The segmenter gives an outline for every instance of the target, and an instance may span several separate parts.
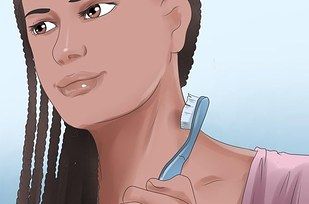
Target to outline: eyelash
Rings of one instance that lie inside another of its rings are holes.
[[[33,31],[36,26],[40,23],[42,22],[39,22],[39,23],[29,26],[29,31],[33,34],[35,35]]]
[[[39,35],[43,35],[50,32],[48,30],[46,33],[42,34],[35,34],[34,30],[36,26],[37,26],[41,23],[45,22],[49,22],[55,24],[55,29],[57,27],[56,23],[55,23],[52,21],[45,19],[47,20],[42,20],[37,23],[33,25],[29,26],[29,30],[34,36]],[[53,27],[52,31],[54,29]]]
[[[78,14],[80,17],[84,17],[86,15],[90,8],[97,4],[98,4],[100,3],[97,3],[93,4],[87,7],[88,8],[84,10],[78,13]],[[112,4],[116,6],[119,4],[112,2],[107,2],[104,4]]]

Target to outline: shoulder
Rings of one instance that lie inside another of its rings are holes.
[[[195,172],[189,172],[199,176],[199,178],[205,178],[205,176],[210,175],[213,177],[219,177],[225,180],[239,178],[243,178],[248,172],[252,162],[257,152],[254,150],[230,145],[217,140],[213,138],[201,131],[198,138],[194,148],[191,154],[190,159],[187,163],[188,169],[195,170],[199,170],[199,173]]]
[[[227,203],[225,199],[234,200],[238,199],[242,195],[250,167],[253,159],[256,153],[254,150],[233,146],[214,139],[201,131],[196,142],[194,149],[192,150],[190,158],[186,163],[183,170],[183,174],[189,176],[192,182],[194,188],[201,200],[203,200],[203,196],[207,194],[206,199],[211,203]],[[227,195],[224,197],[218,197],[217,194],[222,194]],[[220,198],[223,202],[219,202]],[[229,202],[233,204],[237,202]],[[214,194],[210,192],[217,192]]]
[[[214,139],[202,132],[201,132],[198,138],[196,145],[193,150],[190,159],[186,165],[183,173],[188,175],[190,178],[197,195],[197,199],[202,203],[208,202],[211,203],[237,203],[242,196],[251,164],[255,156],[256,151],[249,149],[239,147],[230,145]],[[223,197],[219,195],[226,195]]]

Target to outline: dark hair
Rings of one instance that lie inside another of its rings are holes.
[[[53,107],[51,127],[49,133],[50,137],[47,158],[47,168],[42,199],[42,203],[47,204],[56,204],[71,203],[78,204],[82,203],[93,204],[97,204],[98,192],[98,160],[98,154],[95,142],[89,131],[75,128],[64,122],[65,129],[59,162],[57,176],[56,173],[56,167],[61,130],[61,118],[57,110]],[[35,71],[35,64],[33,58],[33,54],[28,39],[26,25],[24,18],[24,12],[21,0],[13,0],[17,25],[20,33],[23,44],[23,50],[25,55],[27,70],[28,92],[29,96],[28,101],[28,111],[27,120],[25,128],[25,136],[22,161],[23,161],[20,177],[19,189],[17,193],[17,204],[24,204],[28,203],[33,204],[40,203],[43,174],[43,163],[48,127],[48,98],[42,86],[41,85],[40,109],[38,127],[36,127],[36,105],[37,95],[36,91],[37,81]],[[186,40],[183,48],[178,54],[179,78],[181,88],[185,86],[190,71],[193,64],[193,57],[196,47],[197,37],[199,33],[201,17],[201,4],[200,0],[189,0],[192,11],[192,16],[186,36]],[[31,176],[31,164],[34,148],[34,168]],[[37,132],[35,137],[36,128]]]

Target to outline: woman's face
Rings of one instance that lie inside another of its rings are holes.
[[[49,98],[64,120],[71,125],[78,128],[83,128],[95,123],[112,119],[128,113],[140,105],[142,101],[148,98],[157,86],[169,60],[170,46],[170,33],[160,10],[160,1],[154,0],[118,0],[114,1],[100,0],[63,0],[59,1],[51,0],[22,0],[26,19],[28,39],[33,53],[37,73],[40,81]],[[68,86],[63,89],[56,86],[65,86],[58,82],[65,77],[79,72],[83,73],[90,72],[92,77],[102,74],[94,80],[82,81],[74,83],[74,87]],[[75,95],[79,93],[85,94]]]

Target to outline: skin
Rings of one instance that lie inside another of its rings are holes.
[[[191,17],[191,9],[188,0],[153,0],[115,1],[118,5],[110,12],[103,16],[88,19],[78,16],[78,13],[97,3],[105,3],[105,1],[84,0],[76,2],[45,0],[22,0],[25,14],[37,8],[50,8],[48,13],[33,14],[26,17],[27,28],[42,21],[52,22],[55,27],[43,34],[34,35],[29,28],[28,36],[33,54],[39,80],[52,103],[66,122],[74,127],[89,130],[94,137],[99,154],[100,167],[99,176],[99,203],[198,203],[240,203],[251,163],[255,153],[254,151],[231,146],[215,140],[201,131],[190,157],[184,166],[182,174],[164,182],[156,179],[167,161],[174,155],[187,138],[189,131],[180,128],[180,116],[185,103],[179,83],[178,74],[178,53],[183,47],[187,30]],[[94,90],[86,94],[71,98],[64,96],[54,85],[65,76],[80,71],[105,72],[102,84]],[[150,184],[155,184],[161,188],[155,188]]]

